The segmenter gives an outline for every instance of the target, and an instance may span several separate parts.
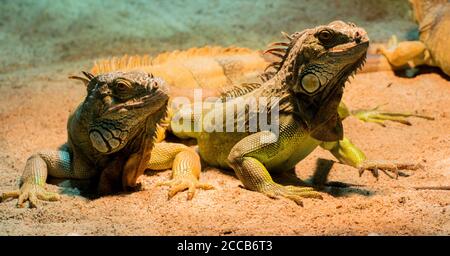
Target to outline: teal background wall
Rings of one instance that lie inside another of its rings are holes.
[[[351,21],[366,28],[373,41],[386,41],[394,32],[402,40],[416,26],[409,15],[409,5],[407,0],[395,1],[386,1],[329,0],[323,1],[253,0],[193,0],[189,1],[139,0],[121,1],[103,0],[0,0],[0,72],[12,70],[20,67],[42,65],[63,61],[70,61],[125,54],[155,53],[166,50],[181,49],[209,44],[226,46],[233,45],[256,48],[262,48],[270,42],[280,39],[280,31],[293,32],[337,19]]]

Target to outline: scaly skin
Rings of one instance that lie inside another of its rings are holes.
[[[158,183],[158,186],[167,186],[171,187],[168,195],[170,199],[172,197],[181,191],[188,190],[187,199],[191,200],[194,196],[198,188],[207,190],[215,188],[213,186],[208,184],[199,182],[199,178],[201,169],[201,165],[200,158],[194,150],[180,143],[175,143],[161,142],[155,144],[151,157],[147,166],[148,169],[155,170],[163,170],[172,169],[172,179],[168,181]]]
[[[359,169],[361,174],[364,170],[370,170],[377,176],[377,169],[396,172],[400,169],[415,169],[420,166],[413,164],[396,163],[380,160],[367,160],[364,154],[343,135],[341,120],[349,113],[339,108],[344,85],[350,75],[355,73],[364,61],[369,41],[366,32],[353,24],[336,21],[327,25],[305,30],[289,36],[290,44],[280,45],[288,48],[276,50],[281,57],[281,61],[272,65],[275,71],[265,73],[266,82],[243,89],[238,87],[224,94],[233,97],[220,104],[240,102],[239,105],[250,105],[253,100],[258,100],[264,97],[280,99],[279,108],[279,137],[269,130],[264,130],[259,127],[257,131],[250,131],[248,115],[243,115],[246,124],[244,132],[238,132],[236,128],[239,120],[234,120],[234,132],[214,131],[207,121],[200,131],[185,129],[186,122],[192,129],[195,119],[203,118],[214,110],[203,109],[202,115],[198,115],[186,108],[175,113],[171,123],[172,131],[181,138],[191,137],[197,139],[200,156],[209,165],[221,168],[232,168],[245,187],[251,190],[260,192],[272,197],[286,197],[301,205],[303,197],[321,198],[320,194],[309,187],[285,186],[274,182],[269,172],[290,170],[318,146],[327,149],[341,162]],[[266,104],[267,111],[272,111],[272,105]]]
[[[436,66],[441,68],[443,72],[450,76],[450,52],[448,49],[448,43],[450,32],[450,2],[447,0],[410,0],[414,12],[415,20],[419,23],[420,41],[406,41],[397,43],[395,36],[392,40],[391,45],[387,50],[385,47],[380,47],[379,51],[386,57],[394,69],[401,69],[408,68],[413,71],[416,66],[423,65]]]
[[[29,200],[31,208],[37,206],[39,200],[54,201],[60,198],[59,194],[48,192],[45,187],[48,176],[67,179],[88,179],[99,178],[98,191],[101,195],[136,186],[136,179],[146,170],[158,124],[166,114],[168,99],[167,89],[163,81],[143,72],[112,72],[97,76],[84,72],[85,77],[71,77],[84,82],[87,88],[87,97],[69,118],[67,127],[68,135],[68,142],[55,151],[41,151],[31,156],[27,161],[21,180],[20,189],[17,191],[2,193],[1,201],[11,198],[18,198],[18,206],[23,206],[25,202]]]

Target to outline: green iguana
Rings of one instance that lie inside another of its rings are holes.
[[[200,156],[208,165],[224,168],[233,168],[246,188],[264,193],[270,196],[284,196],[301,204],[301,197],[320,197],[320,194],[309,188],[279,185],[273,182],[268,171],[289,170],[319,145],[329,150],[342,162],[360,169],[360,174],[365,170],[371,170],[376,177],[379,170],[415,169],[418,165],[366,160],[365,155],[343,136],[341,120],[350,114],[340,102],[344,84],[349,76],[363,65],[369,42],[366,32],[353,24],[336,21],[327,25],[305,30],[288,36],[290,43],[277,43],[268,51],[280,56],[281,61],[270,64],[276,71],[263,73],[266,81],[262,83],[253,75],[241,76],[247,74],[262,74],[262,68],[268,64],[258,52],[237,48],[220,49],[216,48],[204,48],[165,54],[163,58],[124,57],[120,59],[100,61],[93,69],[93,73],[108,72],[112,70],[142,70],[153,73],[171,82],[175,96],[187,96],[192,95],[193,88],[203,88],[206,96],[217,96],[222,88],[228,84],[237,84],[241,82],[253,82],[235,87],[223,95],[233,97],[222,104],[243,101],[243,105],[249,105],[249,101],[263,97],[280,99],[279,139],[270,132],[265,130],[249,131],[248,120],[244,122],[247,126],[245,132],[205,132],[212,127],[205,127],[199,132],[183,130],[185,124],[177,123],[172,120],[170,124],[173,132],[181,138],[191,137],[197,139]],[[168,169],[177,161],[178,151],[173,145],[164,142],[155,144],[149,164],[164,162],[149,169]],[[192,177],[162,183],[171,186],[169,196],[188,188],[192,197],[198,180]],[[365,121],[381,122],[387,120],[406,122],[404,118],[411,115],[403,114],[386,115],[376,112],[361,112],[365,115],[356,116]],[[174,109],[174,117],[178,120],[200,120],[202,116],[192,116],[192,112]],[[208,114],[209,110],[203,109],[201,114]],[[189,87],[184,89],[184,80]],[[271,112],[271,107],[267,105],[267,111]],[[188,127],[195,126],[188,121]],[[245,66],[246,72],[239,71]]]
[[[247,189],[260,192],[272,197],[281,196],[291,199],[300,204],[302,197],[322,198],[320,194],[309,187],[287,186],[275,183],[270,176],[269,171],[285,171],[291,169],[318,146],[327,149],[341,162],[360,169],[360,174],[365,170],[371,170],[375,176],[378,169],[397,172],[401,169],[415,169],[419,166],[415,164],[392,163],[385,161],[367,160],[364,154],[347,139],[343,137],[343,129],[338,109],[341,99],[344,85],[350,75],[363,65],[369,43],[369,39],[365,31],[351,23],[336,21],[327,25],[305,30],[294,34],[286,49],[277,49],[282,57],[281,61],[273,64],[275,72],[266,73],[266,81],[253,87],[246,91],[238,87],[226,93],[227,98],[222,104],[236,103],[251,106],[255,101],[263,105],[263,109],[269,113],[273,110],[275,98],[279,100],[279,134],[258,127],[257,131],[251,131],[250,120],[251,112],[237,115],[234,132],[206,132],[210,127],[204,127],[200,132],[185,130],[184,124],[173,120],[192,120],[192,113],[180,111],[181,117],[174,116],[171,126],[176,135],[183,137],[192,137],[197,139],[200,156],[207,164],[222,168],[232,168]],[[245,132],[236,132],[240,117],[244,119]],[[261,103],[261,97],[270,98],[267,102]],[[205,110],[206,114],[211,113]]]
[[[379,50],[388,60],[394,69],[413,68],[420,65],[436,66],[441,68],[443,72],[450,76],[450,53],[449,48],[450,24],[450,2],[447,0],[410,0],[413,10],[415,19],[419,24],[420,41],[405,41],[397,44],[395,36],[391,48],[380,47]]]
[[[136,180],[146,169],[157,131],[157,124],[165,117],[169,95],[166,86],[163,80],[143,72],[122,72],[118,71],[95,76],[89,73],[83,72],[86,77],[70,77],[83,81],[87,88],[87,95],[85,99],[69,118],[67,127],[69,140],[56,151],[50,150],[38,152],[28,159],[21,179],[19,190],[2,194],[0,202],[10,198],[18,198],[18,206],[23,206],[24,202],[29,201],[31,207],[35,207],[38,199],[52,201],[60,199],[58,194],[47,191],[45,187],[47,176],[69,179],[90,179],[99,178],[98,193],[103,194],[108,194],[115,191],[136,186]]]

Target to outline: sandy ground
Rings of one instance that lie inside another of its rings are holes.
[[[357,75],[347,87],[344,97],[347,104],[352,109],[367,108],[386,103],[384,109],[396,111],[411,111],[436,117],[434,121],[411,118],[412,127],[389,122],[386,127],[349,118],[344,123],[346,135],[372,159],[400,160],[407,162],[424,162],[424,170],[408,171],[410,175],[396,180],[382,175],[378,181],[367,172],[360,179],[356,169],[336,163],[331,169],[327,180],[353,184],[351,188],[326,189],[323,200],[304,199],[304,208],[286,199],[272,200],[261,194],[242,189],[234,174],[214,169],[205,169],[200,180],[213,184],[218,189],[199,192],[192,201],[187,201],[185,192],[167,200],[167,188],[155,187],[156,182],[170,178],[170,171],[147,173],[143,179],[146,190],[128,194],[122,194],[91,200],[81,196],[76,188],[50,185],[50,189],[63,192],[62,201],[42,204],[39,209],[15,208],[15,200],[0,204],[0,235],[268,235],[450,235],[450,191],[414,190],[415,186],[450,186],[450,82],[436,73],[423,74],[412,79],[398,77],[388,71]],[[384,41],[394,32],[404,39],[415,25],[405,18],[405,1],[392,2],[391,9],[372,0],[363,6],[343,1],[328,1],[312,7],[309,0],[297,6],[294,2],[282,1],[253,5],[249,2],[210,1],[188,9],[181,0],[170,6],[157,1],[160,10],[133,0],[125,9],[123,2],[114,7],[103,1],[88,1],[77,4],[73,1],[46,6],[46,1],[1,1],[0,38],[0,158],[0,192],[16,189],[18,179],[29,155],[41,149],[54,149],[66,141],[66,124],[69,113],[80,103],[85,95],[83,86],[76,82],[68,80],[67,76],[90,68],[93,58],[124,53],[153,53],[166,49],[184,48],[209,43],[227,45],[231,44],[259,48],[278,38],[278,30],[291,31],[337,18],[348,17],[366,27],[373,40]],[[325,168],[317,167],[318,159],[333,159],[331,153],[318,149],[296,166],[296,176],[306,181]],[[185,10],[185,15],[179,15],[177,19],[168,19],[162,9],[174,15]],[[97,23],[93,22],[93,3],[104,11],[97,12]],[[256,23],[265,16],[281,19],[273,22]],[[106,25],[115,22],[130,28],[129,31]],[[284,183],[293,180],[288,174],[277,178]],[[141,25],[153,16],[153,27]],[[62,14],[56,11],[65,7],[68,13]],[[334,12],[327,12],[327,5],[333,7]],[[107,20],[111,15],[119,20]],[[60,20],[61,26],[53,25]]]

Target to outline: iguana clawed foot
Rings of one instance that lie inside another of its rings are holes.
[[[32,184],[24,183],[20,189],[15,191],[2,193],[0,203],[10,198],[18,198],[17,207],[24,207],[24,202],[29,201],[30,208],[36,208],[38,204],[38,200],[51,201],[56,201],[60,199],[60,195],[57,193],[47,191],[44,187],[36,184]]]
[[[322,195],[318,192],[314,191],[314,189],[310,187],[306,187],[292,186],[291,185],[285,186],[278,184],[274,183],[274,184],[266,186],[265,188],[262,188],[261,192],[271,198],[285,197],[297,203],[298,205],[303,206],[302,198],[308,198],[323,199]]]
[[[401,163],[393,161],[381,160],[366,160],[360,164],[359,169],[359,174],[361,177],[365,170],[371,171],[374,177],[378,179],[380,169],[384,173],[391,178],[397,179],[399,175],[400,176],[409,176],[409,175],[400,171],[401,170],[412,170],[423,169],[423,166],[419,163],[414,164],[410,163]],[[396,176],[391,176],[388,172],[392,172]]]
[[[191,200],[194,196],[197,188],[198,189],[202,189],[207,190],[214,189],[214,186],[211,185],[206,183],[201,183],[197,178],[192,175],[193,176],[184,176],[176,177],[171,180],[158,183],[157,186],[169,186],[170,188],[168,194],[169,199],[176,195],[176,194],[185,190],[188,190],[187,200]]]
[[[411,117],[416,117],[425,119],[430,120],[434,120],[434,118],[428,116],[409,113],[395,112],[387,112],[378,110],[380,105],[370,110],[362,110],[352,111],[352,115],[362,121],[367,122],[371,122],[376,123],[384,127],[385,125],[385,121],[391,121],[401,123],[407,125],[412,125],[406,118]]]

